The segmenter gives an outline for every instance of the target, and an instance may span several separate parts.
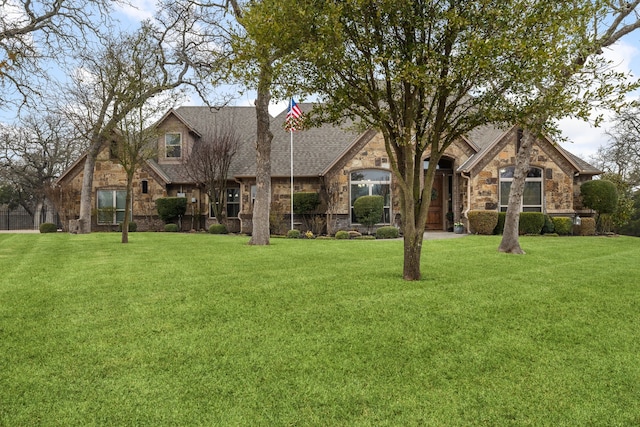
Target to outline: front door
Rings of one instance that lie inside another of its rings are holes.
[[[431,203],[429,208],[426,226],[426,230],[443,230],[443,202],[444,198],[443,185],[443,175],[437,173],[434,178],[433,187],[431,194]]]

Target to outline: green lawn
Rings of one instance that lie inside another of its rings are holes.
[[[470,236],[460,239],[424,242],[422,282],[402,281],[402,241],[274,240],[269,247],[250,247],[244,237],[167,233],[132,233],[129,245],[120,245],[118,233],[85,235],[53,234],[0,234],[0,426],[164,426],[355,426],[505,426],[640,426],[640,239],[627,237],[560,238],[528,237],[520,239],[527,256],[498,254],[499,237]]]

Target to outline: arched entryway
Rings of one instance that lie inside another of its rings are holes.
[[[447,230],[452,219],[447,217],[447,213],[453,212],[453,171],[454,163],[453,159],[445,158],[441,158],[438,164],[431,194],[431,202],[425,227],[428,230]],[[424,169],[427,169],[429,162],[428,158],[424,163]]]

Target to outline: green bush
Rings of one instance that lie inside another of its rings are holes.
[[[601,214],[609,214],[615,212],[618,200],[618,194],[615,186],[612,182],[605,180],[593,180],[585,182],[581,185],[580,190],[584,206],[592,209]]]
[[[57,228],[56,224],[50,223],[44,223],[40,224],[39,229],[40,233],[55,233],[57,232]]]
[[[519,219],[519,234],[531,235],[536,234],[541,234],[542,229],[545,223],[545,218],[543,213],[539,212],[521,212]]]
[[[506,212],[499,212],[498,215],[498,221],[493,233],[494,234],[499,235],[503,234],[506,217]]]
[[[349,232],[348,232],[344,230],[338,230],[340,231],[336,232],[335,237],[337,239],[349,239],[350,237]]]
[[[287,233],[287,238],[296,238],[294,239],[300,238],[301,234],[299,230],[295,229],[291,230],[290,229]]]
[[[307,214],[313,212],[319,206],[320,202],[320,198],[318,193],[314,192],[299,192],[293,194],[293,210],[295,214]]]
[[[128,227],[128,231],[131,232],[136,232],[137,230],[137,224],[134,222],[129,222]],[[118,232],[121,232],[122,230],[122,223],[118,223]]]
[[[398,229],[396,227],[392,226],[385,226],[377,229],[376,234],[376,239],[386,239],[397,238],[399,235]]]
[[[550,234],[555,232],[555,227],[554,223],[552,219],[549,215],[544,215],[544,224],[542,229],[542,233],[545,234]]]
[[[552,220],[554,224],[554,229],[557,234],[562,235],[568,235],[572,234],[573,224],[573,220],[569,217],[553,217]]]
[[[209,230],[208,230],[210,234],[228,234],[228,230],[225,224],[212,224],[209,228]]]
[[[165,225],[164,230],[166,232],[178,232],[178,225],[176,224],[171,223]]]
[[[592,236],[596,234],[596,222],[594,218],[588,217],[586,218],[582,218],[581,221],[580,230],[579,234],[582,236]]]
[[[354,212],[357,222],[369,228],[382,220],[382,218],[384,211],[384,197],[377,195],[373,196],[361,196],[354,201],[353,206]]]
[[[166,223],[182,216],[185,214],[187,206],[187,199],[183,197],[168,197],[164,198],[160,198],[156,200],[156,206],[158,213],[159,217]]]
[[[497,225],[499,216],[497,211],[487,211],[476,210],[468,212],[469,225],[472,232],[477,234],[486,235],[492,235]]]

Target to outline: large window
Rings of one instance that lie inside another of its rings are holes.
[[[166,133],[165,136],[165,156],[168,158],[180,158],[182,155],[182,141],[180,133]]]
[[[240,210],[240,188],[226,188],[226,218],[237,218],[239,214]],[[210,205],[210,217],[212,218],[215,216],[213,211],[213,207]]]
[[[126,191],[122,190],[97,190],[97,220],[98,224],[117,224],[123,222],[125,213]]]
[[[525,182],[525,185],[522,198],[522,212],[542,212],[543,198],[542,190],[543,186],[543,174],[540,168],[533,167],[529,169]],[[514,166],[504,168],[500,169],[500,211],[505,212],[507,208],[511,186],[515,169]]]
[[[352,172],[350,176],[350,201],[351,221],[357,224],[353,208],[353,204],[355,200],[362,196],[377,195],[383,196],[384,202],[384,211],[383,216],[380,220],[380,223],[390,224],[391,220],[391,199],[390,182],[391,176],[390,172],[382,170],[375,170],[361,170]]]

